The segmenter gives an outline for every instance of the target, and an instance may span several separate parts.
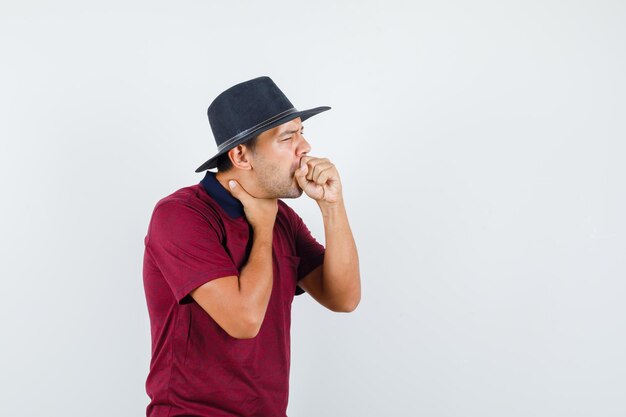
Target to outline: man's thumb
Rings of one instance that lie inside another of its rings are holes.
[[[247,193],[236,180],[229,180],[228,183],[232,195],[241,201],[241,200],[246,198],[249,195]]]
[[[308,166],[305,164],[296,170],[295,175],[296,180],[302,189],[308,182],[305,176],[308,171]]]

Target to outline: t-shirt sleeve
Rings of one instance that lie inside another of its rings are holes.
[[[159,269],[177,301],[182,304],[193,301],[188,294],[196,288],[213,279],[229,276],[238,276],[238,271],[230,256],[222,245],[216,221],[208,218],[181,202],[167,202],[156,207],[152,217],[146,241],[146,249]]]
[[[298,281],[303,278],[319,266],[323,264],[325,249],[312,235],[310,231],[299,216],[292,210],[296,226],[296,253],[299,258],[300,256],[300,263],[298,269]],[[301,287],[297,286],[296,287],[295,295],[299,295],[305,292]]]

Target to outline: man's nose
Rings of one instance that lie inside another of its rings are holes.
[[[298,147],[298,154],[300,155],[304,155],[311,151],[311,147],[307,140],[302,136],[300,136],[301,141]]]

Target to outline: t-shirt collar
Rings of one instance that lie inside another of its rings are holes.
[[[220,206],[231,218],[237,218],[244,215],[244,211],[242,203],[228,192],[216,178],[214,172],[208,171],[207,172],[204,178],[200,183],[206,191]]]

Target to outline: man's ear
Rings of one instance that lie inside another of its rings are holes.
[[[245,145],[241,144],[228,151],[228,155],[234,167],[240,169],[247,170],[251,170],[251,165],[249,159],[250,151]]]

